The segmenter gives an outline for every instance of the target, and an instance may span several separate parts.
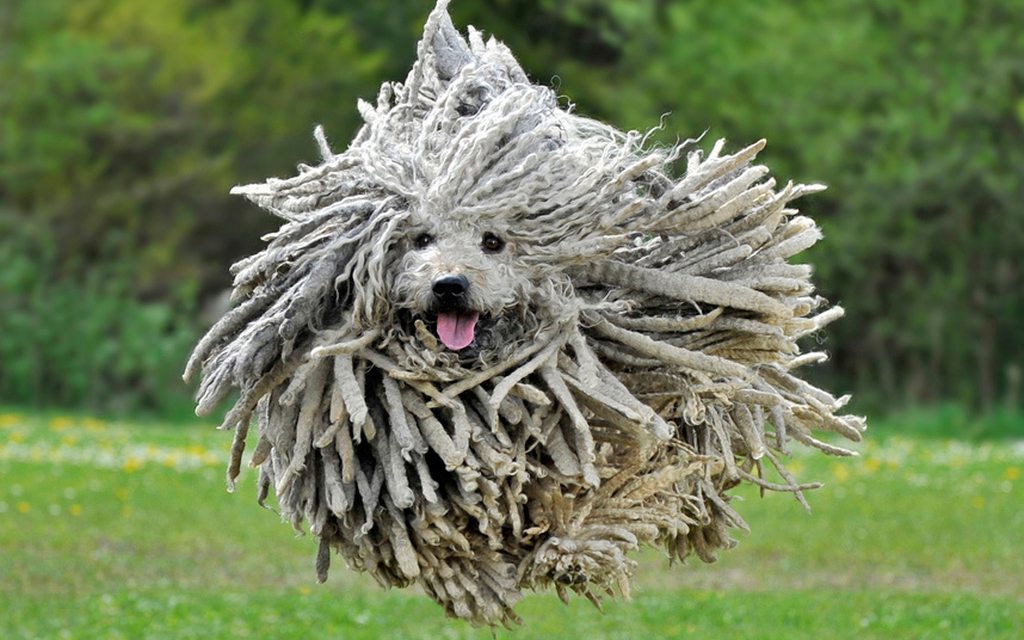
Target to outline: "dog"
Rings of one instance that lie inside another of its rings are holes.
[[[441,0],[427,21],[414,66],[403,83],[384,83],[375,104],[358,103],[365,124],[344,152],[333,152],[321,127],[314,132],[323,160],[316,166],[300,165],[298,176],[234,189],[284,220],[263,251],[234,264],[233,305],[198,344],[186,368],[186,379],[201,371],[197,413],[208,414],[235,388],[240,391],[222,426],[235,431],[227,482],[234,487],[252,421],[259,426],[250,465],[259,469],[259,502],[273,492],[284,518],[318,537],[317,575],[324,580],[334,552],[387,587],[420,584],[449,614],[480,625],[513,624],[523,589],[553,587],[563,599],[573,592],[595,601],[614,589],[627,596],[635,565],[628,554],[643,545],[659,546],[680,560],[694,553],[706,561],[733,544],[729,530],[746,526],[727,493],[743,481],[797,494],[817,485],[798,483],[781,463],[792,440],[835,455],[849,452],[813,437],[819,428],[859,440],[864,419],[839,413],[845,402],[797,377],[797,368],[825,359],[822,353],[802,353],[797,341],[843,314],[813,293],[809,267],[788,260],[821,238],[816,225],[787,205],[821,187],[788,184],[777,190],[765,167],[751,164],[763,140],[728,155],[721,140],[705,154],[694,140],[660,149],[639,132],[624,132],[564,109],[551,89],[532,83],[506,47],[470,28],[466,38],[454,27]],[[766,465],[778,469],[786,483],[770,483],[761,474]]]

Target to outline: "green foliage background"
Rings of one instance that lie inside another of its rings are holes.
[[[507,42],[536,80],[554,82],[579,111],[628,128],[649,129],[671,112],[658,136],[666,142],[707,133],[702,144],[725,136],[737,146],[765,136],[770,144],[762,159],[779,179],[828,183],[831,190],[801,203],[823,225],[827,238],[810,253],[822,292],[849,312],[823,339],[833,361],[819,372],[836,390],[853,391],[862,412],[909,404],[956,402],[979,409],[1018,405],[1024,341],[1021,253],[1024,245],[1024,8],[1018,0],[739,2],[647,0],[455,0],[451,11],[457,24],[472,23]],[[430,1],[397,2],[193,0],[28,0],[0,4],[0,402],[172,413],[187,405],[187,390],[176,380],[190,343],[208,320],[201,311],[228,284],[226,265],[255,248],[274,220],[226,193],[231,185],[292,173],[295,162],[316,160],[311,127],[321,122],[339,148],[359,126],[354,99],[373,97],[380,82],[404,78]]]

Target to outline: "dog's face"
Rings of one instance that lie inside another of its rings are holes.
[[[527,324],[526,317],[533,315],[534,284],[528,276],[532,271],[522,259],[523,242],[514,238],[498,221],[480,217],[475,220],[424,217],[410,225],[398,249],[405,252],[398,262],[391,297],[398,312],[413,322],[421,321],[437,340],[435,344],[423,346],[450,355],[464,364],[475,362],[488,363],[507,344],[521,337]]]

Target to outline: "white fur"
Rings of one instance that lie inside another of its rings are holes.
[[[801,495],[804,489],[779,462],[791,440],[842,455],[811,435],[819,427],[858,440],[863,420],[836,414],[846,402],[797,378],[795,368],[821,357],[802,353],[796,340],[842,314],[837,307],[812,315],[825,302],[814,296],[807,268],[786,261],[820,237],[812,222],[787,208],[789,201],[816,188],[788,185],[776,192],[763,167],[749,165],[764,141],[728,155],[720,142],[705,156],[688,142],[669,149],[646,148],[644,134],[624,133],[559,107],[552,90],[531,83],[504,45],[472,31],[469,43],[453,28],[442,0],[428,21],[415,65],[404,84],[385,84],[375,105],[359,105],[366,123],[345,152],[332,153],[321,130],[316,136],[325,161],[290,178],[235,189],[286,221],[262,252],[234,265],[236,306],[199,342],[186,373],[202,369],[198,411],[208,412],[235,387],[242,391],[223,424],[237,431],[228,480],[234,483],[251,417],[257,416],[260,438],[251,464],[259,467],[263,497],[273,487],[282,514],[299,528],[306,519],[321,542],[317,574],[325,579],[332,549],[388,586],[417,582],[451,614],[481,624],[509,623],[522,589],[549,586],[595,598],[607,587],[627,591],[633,564],[626,553],[642,544],[662,546],[672,557],[712,559],[715,550],[732,545],[728,529],[746,526],[729,504],[728,490],[744,481]],[[447,350],[430,330],[431,282],[451,273],[470,279],[470,306],[487,316],[470,357]],[[488,230],[508,240],[504,252],[488,254],[479,245]],[[785,484],[764,481],[764,466],[778,468]],[[687,171],[675,178],[674,161],[686,155]],[[421,249],[413,240],[426,232],[437,240]]]

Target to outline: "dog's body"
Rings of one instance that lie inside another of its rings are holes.
[[[452,27],[442,0],[429,20],[414,68],[404,84],[385,84],[376,106],[360,105],[366,124],[346,152],[334,155],[318,130],[324,162],[291,178],[237,189],[287,221],[263,252],[234,265],[236,305],[196,348],[187,375],[202,366],[199,411],[209,411],[235,386],[243,392],[224,423],[237,431],[228,479],[234,483],[251,416],[258,417],[260,436],[251,464],[260,468],[262,498],[273,487],[282,512],[298,528],[305,519],[322,542],[317,571],[325,578],[332,548],[388,586],[418,582],[452,614],[479,623],[509,622],[522,588],[552,585],[591,597],[612,586],[627,591],[632,564],[624,554],[642,544],[660,545],[678,559],[695,552],[705,559],[731,543],[727,529],[744,524],[728,504],[727,490],[744,480],[798,492],[802,489],[778,462],[789,438],[839,454],[810,435],[819,426],[857,439],[862,420],[834,414],[845,403],[793,376],[793,369],[824,356],[800,353],[796,340],[842,314],[838,307],[810,317],[822,301],[812,295],[809,268],[785,261],[820,237],[812,222],[784,206],[810,188],[789,185],[776,193],[764,167],[749,166],[762,142],[729,156],[691,152],[683,178],[672,178],[670,166],[683,149],[645,150],[642,135],[623,133],[563,110],[550,90],[530,83],[506,47],[471,30],[468,42]],[[787,484],[771,485],[761,477],[766,462],[780,470]]]

